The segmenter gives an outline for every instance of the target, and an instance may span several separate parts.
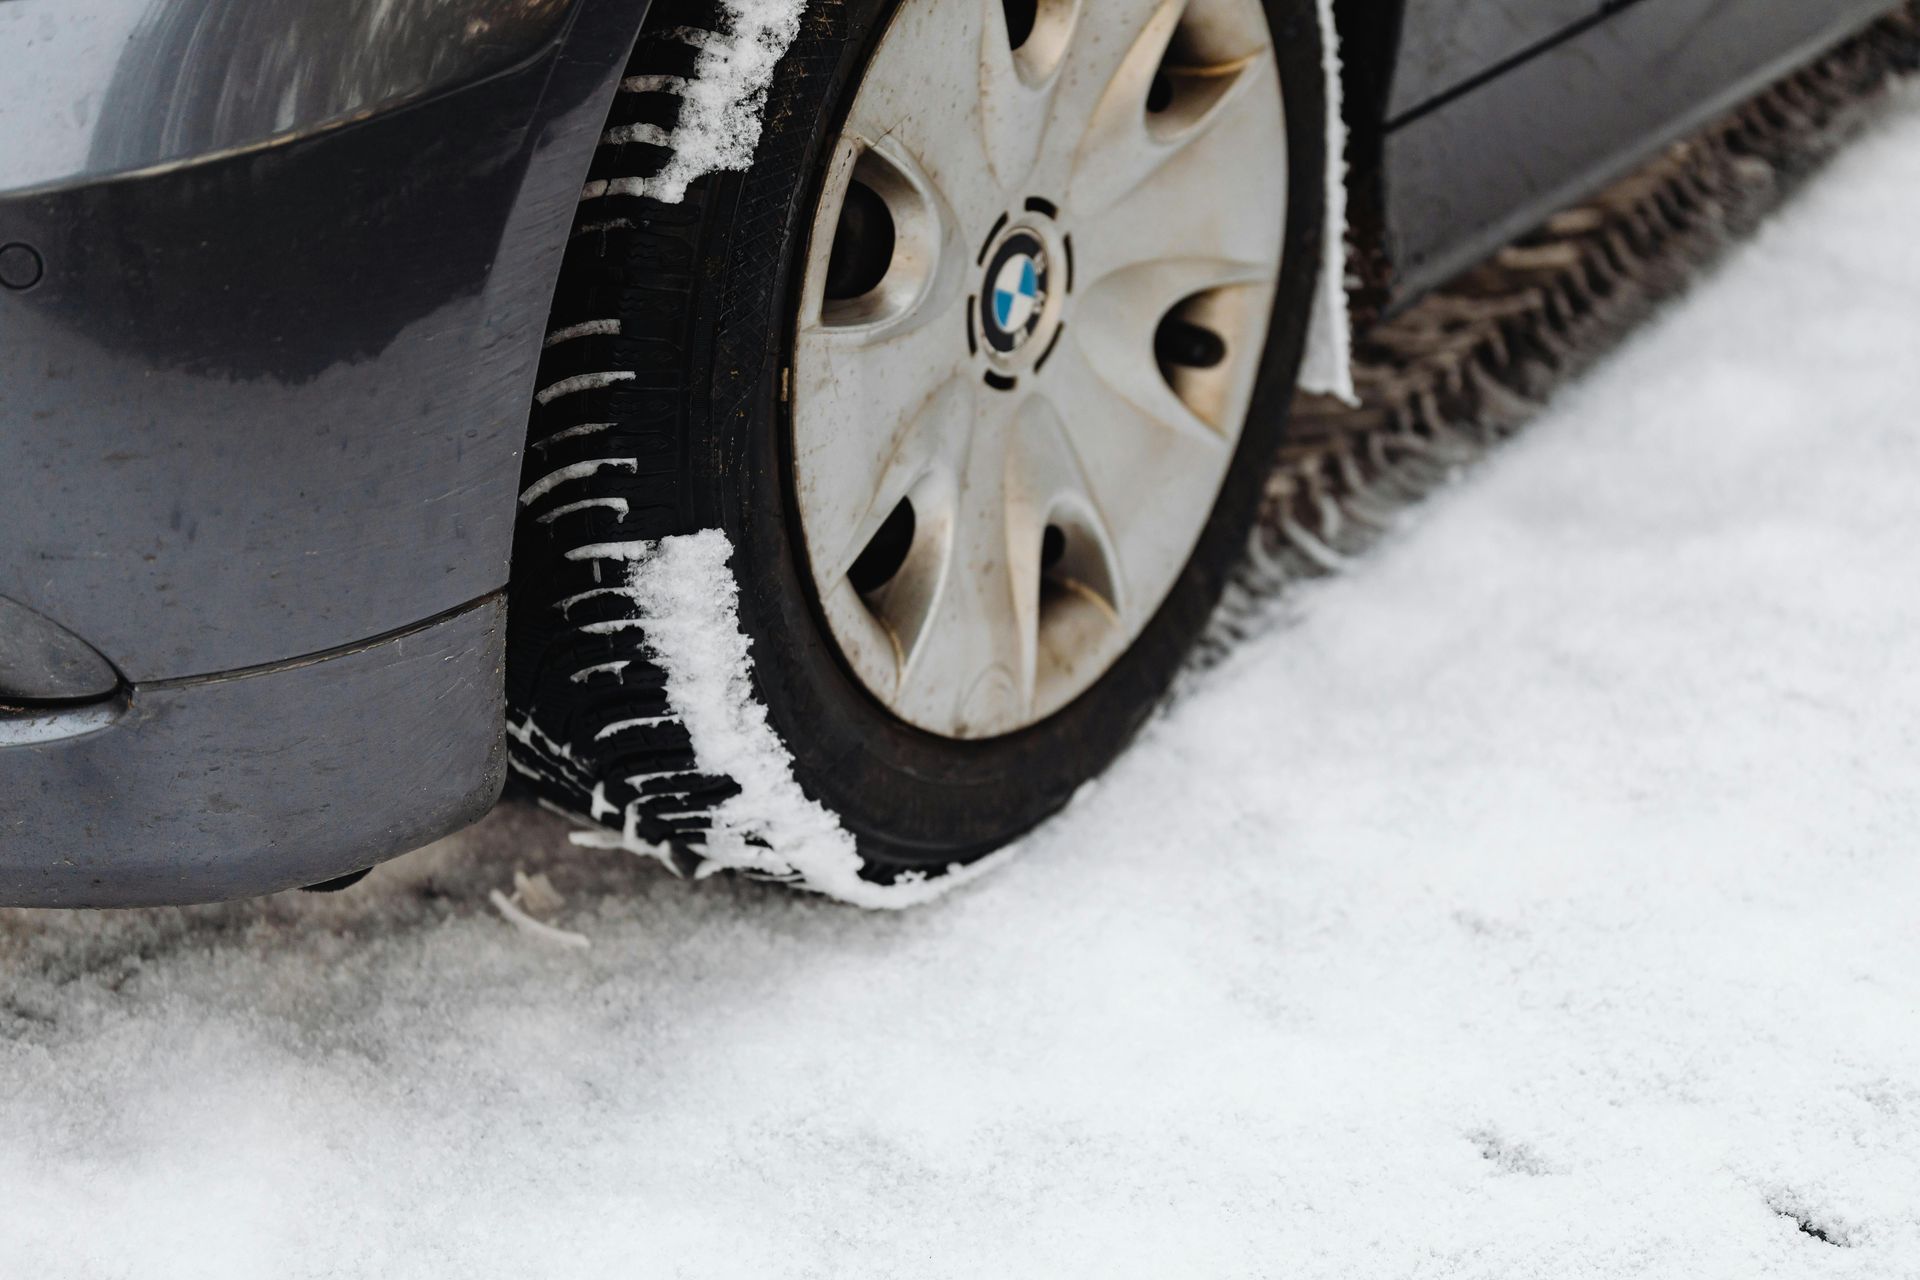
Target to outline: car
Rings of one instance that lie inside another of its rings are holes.
[[[1387,315],[1887,10],[1885,0],[891,0],[0,0],[0,651],[0,902],[53,907],[180,903],[336,883],[485,814],[509,775],[580,824],[579,841],[653,854],[690,875],[726,868],[880,906],[913,903],[979,872],[1114,760],[1166,692],[1242,550],[1295,387],[1344,391],[1350,290]]]

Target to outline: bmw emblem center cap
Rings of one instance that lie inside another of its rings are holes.
[[[1046,247],[1036,233],[1018,227],[1006,235],[988,261],[980,301],[980,319],[983,336],[990,350],[1004,358],[1020,350],[1040,327],[1046,308],[1049,284],[1049,265]]]

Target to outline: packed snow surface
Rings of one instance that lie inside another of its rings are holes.
[[[914,913],[875,914],[725,877],[679,882],[632,854],[572,848],[559,821],[517,806],[336,896],[152,912],[0,916],[0,1274],[24,1276],[685,1276],[1895,1277],[1920,1275],[1920,572],[1920,239],[1920,102],[1910,99],[1726,265],[1353,573],[1294,596],[1287,618],[1192,685],[1109,777],[997,874]],[[513,926],[488,903],[494,890],[591,947]]]

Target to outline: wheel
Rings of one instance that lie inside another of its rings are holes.
[[[605,830],[576,838],[656,853],[683,871],[735,868],[879,906],[915,900],[986,865],[991,853],[1057,810],[1124,747],[1163,695],[1241,551],[1289,402],[1320,258],[1326,127],[1319,24],[1313,0],[838,0],[810,5],[772,73],[750,166],[682,182],[673,144],[683,111],[713,118],[689,83],[728,61],[695,51],[735,7],[707,0],[660,0],[649,17],[588,183],[559,282],[532,415],[513,571],[508,673],[513,767],[547,802]]]

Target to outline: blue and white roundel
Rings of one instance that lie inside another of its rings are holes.
[[[1026,329],[1041,301],[1036,262],[1031,255],[1019,253],[1008,258],[1002,265],[993,285],[994,318],[998,328],[1010,334]]]
[[[981,326],[988,348],[1005,357],[1019,348],[1040,324],[1047,298],[1048,267],[1045,247],[1036,235],[1026,229],[1017,229],[1002,240],[986,267],[984,287],[979,303]]]

